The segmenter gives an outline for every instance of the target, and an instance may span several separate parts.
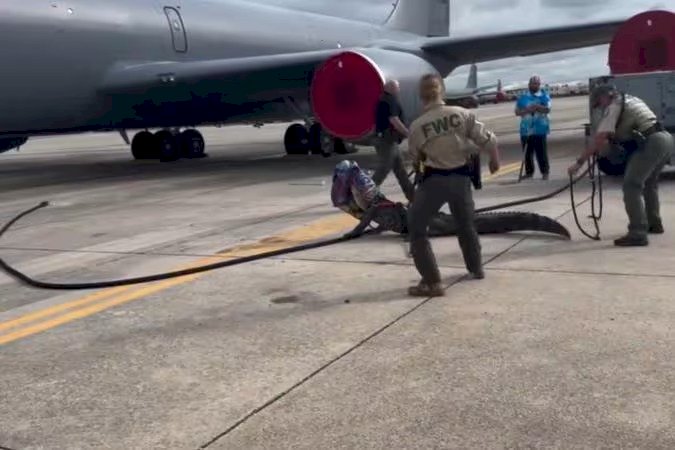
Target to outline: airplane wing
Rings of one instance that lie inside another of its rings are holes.
[[[457,38],[429,38],[422,44],[422,49],[430,54],[444,58],[454,63],[456,67],[471,63],[520,56],[526,56],[597,45],[606,44],[610,42],[619,26],[624,23],[624,19],[619,21],[603,22],[572,26],[564,26],[552,28],[467,37]]]
[[[206,89],[211,91],[219,85],[228,88],[220,90],[226,96],[236,91],[249,96],[254,93],[262,98],[270,98],[269,93],[273,92],[277,98],[286,91],[292,91],[302,88],[306,89],[310,82],[314,68],[327,58],[344,50],[336,48],[327,50],[212,60],[172,61],[130,63],[120,64],[111,69],[99,87],[99,93],[107,95],[127,95],[142,94],[150,90],[166,88],[181,90],[185,89],[196,92]]]
[[[287,98],[305,104],[309,97],[309,88],[316,69],[329,58],[348,50],[353,51],[368,50],[359,48],[334,48],[325,50],[210,60],[154,61],[121,63],[111,68],[98,89],[99,94],[109,98],[109,107],[104,114],[110,123],[117,123],[125,118],[121,112],[134,111],[135,117],[172,117],[179,108],[193,108],[200,117],[212,117],[214,121],[224,114],[218,110],[225,104],[247,106],[240,113],[251,117],[286,118],[289,104]],[[427,38],[402,48],[393,48],[389,50],[418,54],[420,50],[428,56],[447,61],[449,68],[474,62],[543,53],[608,43],[623,21],[617,21],[475,37],[453,38],[443,37]],[[294,115],[301,112],[295,107]]]
[[[229,94],[234,86],[256,94],[262,99],[269,98],[269,93],[279,93],[286,90],[306,89],[316,66],[330,57],[347,49],[336,49],[213,60],[180,61],[128,63],[114,67],[100,86],[99,92],[106,94],[126,94],[141,93],[149,89],[173,86],[198,89],[201,84],[213,88],[213,83],[227,83]],[[517,56],[526,56],[608,43],[623,20],[574,26],[566,26],[528,31],[504,33],[483,36],[454,38],[443,37],[425,39],[421,47],[426,53],[441,57],[457,66],[471,63]]]
[[[131,63],[115,66],[100,86],[99,92],[106,94],[126,94],[141,93],[145,90],[171,86],[196,88],[207,83],[213,89],[213,83],[227,83],[231,93],[234,86],[259,94],[261,98],[269,97],[269,93],[286,89],[293,90],[307,87],[316,66],[328,58],[346,49],[336,49],[213,60],[150,62]],[[519,56],[526,56],[608,43],[624,20],[580,25],[470,37],[454,38],[442,37],[425,39],[421,46],[422,50],[431,55],[438,56],[452,63],[455,67],[470,63]],[[255,84],[255,89],[245,89]]]

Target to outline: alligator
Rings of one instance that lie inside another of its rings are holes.
[[[348,234],[353,235],[361,234],[371,223],[377,224],[376,232],[390,231],[404,235],[408,235],[407,222],[407,209],[402,203],[394,202],[385,197],[373,181],[358,165],[355,161],[345,160],[337,164],[334,170],[331,194],[333,205],[359,220],[359,224]],[[555,220],[545,216],[529,212],[507,211],[474,214],[474,223],[479,234],[499,234],[517,231],[534,231],[554,234],[570,239],[570,233],[564,226]],[[430,237],[451,236],[457,234],[457,225],[452,215],[439,211],[430,222],[428,233]]]

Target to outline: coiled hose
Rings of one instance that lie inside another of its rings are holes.
[[[0,269],[13,278],[23,284],[35,288],[49,290],[76,290],[97,289],[138,284],[146,283],[185,276],[214,270],[281,255],[328,246],[355,239],[377,231],[374,230],[368,230],[360,234],[348,234],[335,238],[319,241],[234,259],[169,272],[137,277],[106,281],[70,283],[47,282],[34,279],[13,267],[0,257]],[[571,189],[573,209],[577,225],[585,235],[597,240],[600,237],[593,237],[584,232],[578,222],[574,202],[572,187],[594,168],[595,159],[590,167],[581,175],[575,179],[570,175],[570,182],[566,185],[547,194],[539,196],[477,209],[476,213],[498,210],[518,205],[537,202],[552,198],[567,189]],[[0,238],[15,224],[24,217],[38,210],[49,206],[49,202],[45,201],[20,213],[5,224],[0,229]],[[593,216],[595,221],[596,230],[598,217]],[[593,184],[593,196],[596,192],[595,184]]]
[[[582,234],[593,240],[601,241],[599,226],[598,222],[601,220],[603,211],[602,178],[597,168],[597,156],[594,154],[589,162],[589,166],[585,173],[588,173],[591,181],[592,189],[590,198],[591,204],[591,213],[588,217],[593,219],[595,231],[595,235],[590,234],[584,230],[579,221],[576,209],[574,194],[573,183],[570,182],[570,197],[575,223]],[[598,197],[599,210],[597,215],[595,211],[596,201],[595,203],[596,193]],[[573,178],[570,174],[570,180]]]

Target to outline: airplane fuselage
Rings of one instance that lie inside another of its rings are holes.
[[[3,69],[0,75],[0,135],[15,135],[157,126],[130,110],[111,111],[110,99],[96,91],[107,74],[115,65],[159,61],[183,61],[234,58],[368,45],[382,40],[413,41],[420,36],[385,29],[373,24],[233,0],[195,0],[171,3],[154,0],[3,0],[0,4],[0,27],[4,36],[0,43]],[[190,117],[176,117],[175,121],[197,125],[204,121],[223,123],[244,120],[255,111],[256,120],[291,120],[300,116],[281,102],[262,105],[253,103],[229,104],[218,112],[218,117],[206,111],[214,106],[207,102],[190,110]],[[307,98],[294,99],[304,105]]]

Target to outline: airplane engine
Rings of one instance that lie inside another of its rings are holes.
[[[612,74],[616,75],[621,74],[642,73],[656,71],[675,70],[675,35],[673,31],[675,27],[675,12],[660,10],[651,10],[634,16],[628,20],[618,29],[610,43],[608,61]]]
[[[401,90],[400,99],[404,111],[405,121],[408,125],[420,114],[422,105],[418,97],[418,84],[421,77],[428,73],[438,73],[434,67],[423,59],[415,55],[398,51],[369,48],[343,52],[326,60],[315,72],[310,91],[311,106],[315,117],[324,130],[335,137],[353,142],[366,142],[373,136],[375,124],[374,115],[375,108],[387,79],[392,78],[399,80]]]
[[[4,137],[0,138],[0,153],[2,153],[14,149],[23,145],[27,142],[28,138],[29,137],[23,136],[19,137]]]

